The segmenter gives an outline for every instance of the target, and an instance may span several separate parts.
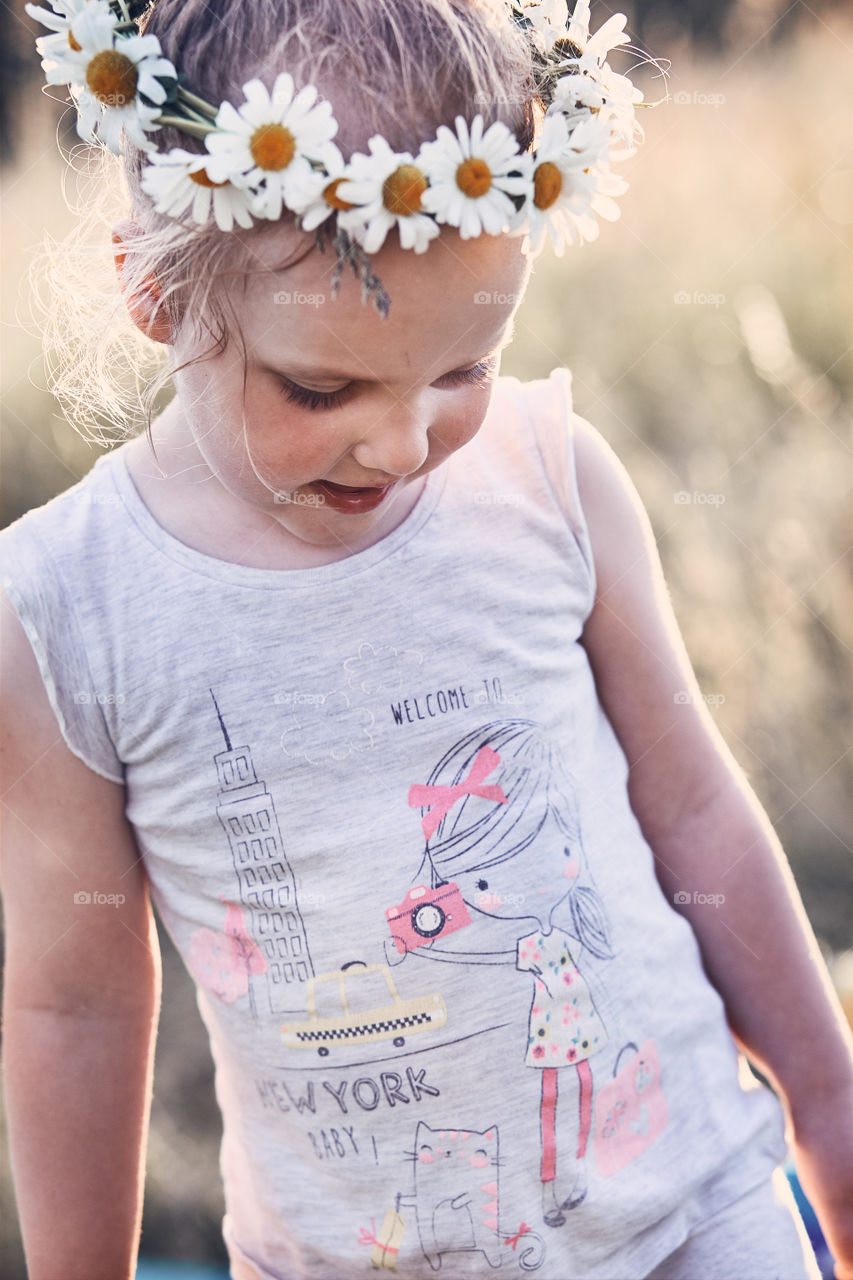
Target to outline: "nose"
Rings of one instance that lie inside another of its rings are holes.
[[[355,460],[366,472],[400,477],[415,473],[427,459],[429,451],[429,425],[424,406],[400,400],[379,411],[379,415],[351,451]]]

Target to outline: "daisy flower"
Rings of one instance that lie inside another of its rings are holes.
[[[311,231],[337,211],[353,207],[337,194],[340,183],[345,180],[347,167],[342,154],[336,144],[331,141],[325,144],[323,168],[319,170],[307,166],[303,174],[295,175],[289,207],[299,218],[301,229]]]
[[[208,222],[212,205],[216,225],[223,231],[230,231],[235,221],[245,228],[249,228],[254,224],[250,212],[250,194],[229,181],[213,182],[207,172],[208,155],[176,148],[167,153],[153,152],[141,176],[142,188],[154,203],[156,211],[177,218],[191,205],[191,218],[200,225]]]
[[[54,9],[50,10],[42,8],[30,3],[24,5],[25,12],[33,19],[51,30],[54,34],[36,38],[36,49],[43,59],[42,66],[45,71],[48,69],[46,63],[55,61],[55,52],[60,54],[70,47],[74,47],[69,40],[71,19],[84,9],[89,3],[101,5],[102,11],[109,9],[104,0],[53,0]]]
[[[607,127],[592,119],[570,131],[565,118],[559,114],[547,115],[542,124],[540,141],[533,159],[533,196],[527,203],[528,224],[519,224],[528,231],[529,240],[525,248],[535,254],[540,251],[547,231],[558,256],[562,256],[566,245],[585,239],[595,238],[596,231],[589,234],[595,223],[591,210],[596,201],[600,177],[595,168],[606,154],[608,134]]]
[[[316,104],[317,88],[307,84],[294,95],[294,81],[288,72],[277,75],[271,94],[258,78],[243,84],[245,100],[238,110],[227,101],[222,103],[216,118],[216,129],[204,139],[211,158],[206,168],[213,181],[239,178],[239,185],[251,187],[254,196],[252,211],[259,217],[277,220],[281,215],[283,206],[291,207],[291,199],[298,203],[310,166],[308,157],[325,163],[328,144],[339,127],[331,114],[331,105],[327,100]]]
[[[591,114],[607,121],[613,140],[622,144],[621,149],[611,151],[611,158],[626,158],[635,151],[634,136],[636,130],[635,104],[643,99],[643,91],[634,86],[629,78],[615,74],[606,63],[595,75],[571,74],[560,78],[555,85],[552,100],[545,115],[559,112],[565,114],[571,126],[574,120]]]
[[[603,65],[609,52],[615,47],[629,42],[630,38],[624,30],[626,18],[622,13],[614,13],[593,36],[589,35],[590,6],[588,0],[577,0],[569,26],[568,39],[580,52],[579,67],[592,70]]]
[[[515,220],[517,210],[509,195],[529,196],[531,191],[530,156],[518,152],[516,139],[503,122],[494,122],[484,134],[482,116],[478,112],[472,123],[470,133],[464,117],[456,116],[456,135],[445,125],[439,125],[436,140],[423,144],[415,164],[428,177],[430,185],[421,197],[421,208],[436,215],[438,221],[458,227],[463,240],[485,232],[498,235],[507,223]]]
[[[428,247],[429,241],[441,232],[434,219],[422,211],[422,198],[428,187],[427,177],[415,163],[410,153],[395,153],[381,135],[375,135],[369,139],[370,156],[356,152],[350,159],[345,179],[337,190],[341,198],[352,202],[355,207],[338,213],[338,225],[351,232],[367,253],[375,253],[382,245],[388,232],[396,223],[401,246],[422,254]]]
[[[47,84],[68,84],[78,108],[77,133],[86,142],[102,141],[116,154],[120,154],[121,129],[136,146],[145,151],[154,151],[154,144],[145,137],[145,131],[160,129],[155,122],[166,99],[166,90],[156,76],[176,78],[175,66],[162,57],[158,39],[153,35],[122,36],[115,31],[118,20],[104,0],[89,0],[67,18],[67,48],[54,44],[49,48],[50,60],[44,67]],[[140,94],[156,106],[141,101]]]
[[[546,56],[549,56],[556,41],[567,37],[567,26],[568,18],[566,0],[536,0],[536,3],[526,5],[523,10],[524,17],[530,21],[534,30],[536,43],[541,52]]]

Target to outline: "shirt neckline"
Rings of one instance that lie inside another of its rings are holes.
[[[179,540],[159,524],[136,488],[127,466],[127,451],[120,447],[99,458],[94,466],[105,463],[114,486],[139,530],[162,554],[193,572],[233,584],[263,589],[305,588],[344,580],[371,568],[396,552],[421,530],[434,511],[446,485],[449,459],[427,475],[424,488],[413,508],[399,525],[374,544],[341,560],[303,569],[268,569],[237,564],[204,553]]]

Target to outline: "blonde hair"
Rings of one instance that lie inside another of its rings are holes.
[[[470,120],[479,110],[487,125],[501,119],[516,136],[522,150],[530,149],[545,107],[535,88],[530,50],[512,20],[506,0],[158,0],[141,21],[140,31],[158,36],[163,53],[186,78],[188,87],[211,103],[242,102],[242,84],[258,76],[270,87],[278,71],[289,70],[298,86],[312,82],[330,103],[339,127],[334,139],[346,159],[380,132],[394,150],[415,152],[443,123],[451,125],[458,113]],[[123,158],[101,149],[84,148],[84,190],[73,231],[61,242],[48,241],[31,266],[30,283],[44,346],[48,384],[73,428],[87,441],[114,444],[150,427],[154,400],[179,368],[169,368],[168,348],[145,337],[130,318],[117,279],[109,229],[122,218],[131,218],[141,230],[125,257],[122,272],[127,296],[143,291],[145,279],[156,278],[173,332],[186,321],[209,334],[211,345],[187,364],[220,354],[240,328],[229,300],[229,280],[239,290],[257,268],[258,238],[272,236],[293,246],[276,270],[283,269],[314,247],[314,234],[301,231],[290,214],[282,221],[222,233],[212,221],[204,227],[156,213],[139,182],[146,155],[126,141]],[[149,135],[161,152],[176,147],[203,153],[204,144],[170,126]]]

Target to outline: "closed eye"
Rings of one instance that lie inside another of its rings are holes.
[[[353,387],[352,383],[331,393],[319,392],[303,386],[279,374],[282,383],[281,390],[285,398],[313,410],[331,410],[339,407],[348,400]],[[485,358],[470,368],[451,372],[442,376],[433,385],[444,389],[467,385],[472,385],[480,389],[487,389],[490,376],[497,365],[498,355],[494,354]]]

